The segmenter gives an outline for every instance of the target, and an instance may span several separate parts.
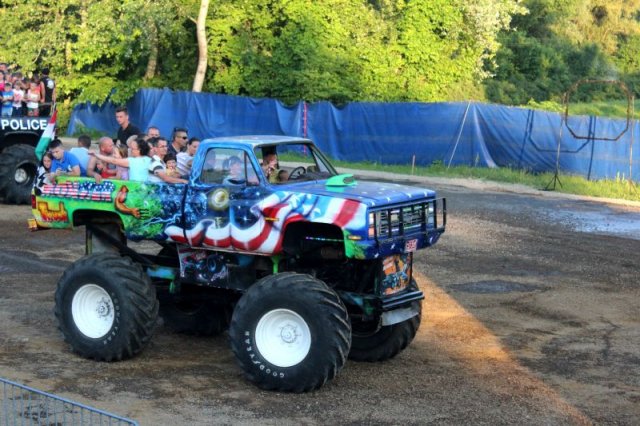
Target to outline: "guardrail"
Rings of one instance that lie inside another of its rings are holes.
[[[0,407],[0,426],[30,425],[45,426],[64,426],[68,425],[89,426],[101,425],[113,426],[122,426],[126,425],[139,426],[136,421],[122,417],[51,394],[1,378],[0,385],[2,389]]]

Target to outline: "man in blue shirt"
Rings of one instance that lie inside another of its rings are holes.
[[[91,138],[87,135],[82,135],[78,137],[77,146],[70,149],[69,153],[76,157],[79,161],[81,170],[81,175],[86,177],[86,172],[89,161],[89,156],[88,152],[91,147]]]
[[[61,175],[70,176],[80,176],[82,173],[80,162],[74,155],[65,151],[62,142],[58,139],[54,139],[49,145],[49,151],[53,158],[51,169],[52,176],[54,179]]]

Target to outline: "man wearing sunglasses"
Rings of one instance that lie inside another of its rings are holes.
[[[182,128],[175,128],[173,134],[173,138],[172,142],[168,145],[168,153],[173,153],[177,158],[177,154],[186,150],[186,147],[188,139],[188,133],[186,129]]]
[[[168,148],[170,145],[165,138],[159,137],[161,138],[153,138],[148,141],[153,146],[152,159],[149,168],[149,176],[148,181],[159,183],[163,182],[168,183],[187,183],[187,180],[167,174],[166,164],[164,160],[167,155]]]

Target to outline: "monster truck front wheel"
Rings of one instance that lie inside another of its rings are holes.
[[[10,204],[28,204],[30,201],[30,196],[34,181],[36,177],[38,161],[36,157],[34,148],[27,145],[14,145],[5,149],[0,155],[0,193],[4,198],[4,202]]]
[[[373,362],[383,361],[394,357],[407,347],[414,338],[420,325],[421,317],[422,305],[420,301],[412,302],[411,308],[419,314],[399,323],[386,326],[382,326],[378,321],[372,322],[352,322],[352,345],[348,358],[356,361]],[[417,289],[417,285],[413,279],[410,288]]]
[[[346,309],[336,293],[323,282],[308,275],[292,273],[283,273],[265,277],[250,287],[237,304],[233,313],[229,334],[232,349],[248,380],[263,389],[290,392],[304,392],[319,388],[338,373],[345,363],[351,340],[351,331]]]
[[[66,270],[58,283],[55,298],[55,314],[65,339],[77,353],[84,357],[104,361],[115,361],[129,358],[139,353],[150,340],[158,316],[158,305],[154,288],[151,284],[147,275],[140,266],[129,259],[112,253],[101,253],[84,257],[74,263]]]

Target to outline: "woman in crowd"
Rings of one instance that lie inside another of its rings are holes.
[[[37,170],[37,175],[35,185],[37,189],[41,189],[45,184],[51,184],[51,168],[53,159],[51,154],[47,152],[43,156],[41,160],[40,164]]]
[[[118,158],[106,156],[96,152],[90,152],[90,155],[94,155],[98,159],[117,166],[126,167],[128,168],[129,180],[144,182],[148,181],[149,173],[148,169],[152,159],[148,156],[150,148],[148,143],[144,139],[140,137],[130,142],[130,156],[126,158]]]
[[[115,158],[125,159],[128,157],[128,153],[129,149],[127,145],[120,145],[114,149],[114,154]],[[117,168],[116,179],[129,180],[129,171],[128,167],[118,165]]]

